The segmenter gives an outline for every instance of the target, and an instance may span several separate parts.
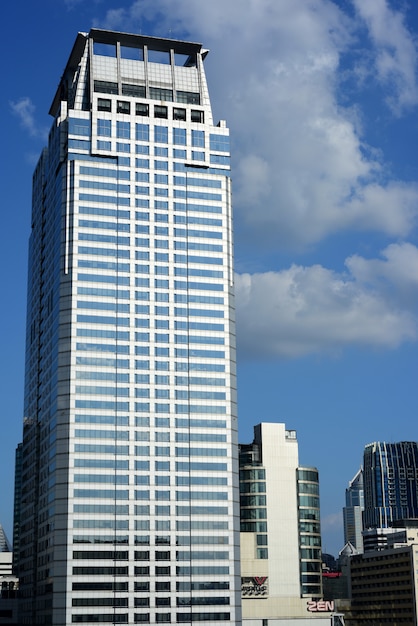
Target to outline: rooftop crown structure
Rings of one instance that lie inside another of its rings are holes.
[[[93,29],[78,35],[50,109],[53,120],[48,142],[34,173],[28,293],[25,401],[18,564],[21,594],[21,622],[25,624],[118,623],[240,623],[239,514],[235,366],[235,343],[229,134],[224,121],[214,126],[203,64],[207,52],[198,44]]]

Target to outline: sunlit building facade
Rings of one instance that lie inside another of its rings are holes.
[[[77,36],[50,110],[53,120],[48,143],[34,172],[28,294],[24,432],[23,436],[18,568],[21,593],[20,619],[23,624],[120,623],[240,623],[238,448],[237,444],[232,226],[229,139],[225,121],[214,125],[203,64],[207,51],[198,44],[93,29]]]
[[[264,423],[255,426],[253,442],[239,446],[241,523],[241,558],[243,621],[248,626],[263,626],[265,620],[272,624],[286,623],[290,620],[305,620],[313,617],[309,610],[311,600],[322,600],[322,571],[319,492],[319,476],[316,468],[299,466],[298,443],[295,430],[287,430],[283,423]]]

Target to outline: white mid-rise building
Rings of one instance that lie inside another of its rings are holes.
[[[20,579],[22,624],[126,623],[240,623],[238,448],[237,443],[233,256],[229,132],[223,120],[214,126],[203,64],[207,51],[199,44],[94,29],[78,35],[51,106],[53,121],[48,143],[34,172],[28,294],[25,403],[18,561]]]
[[[250,444],[240,445],[241,547],[242,600],[243,620],[247,626],[261,626],[288,623],[305,623],[306,619],[318,618],[328,625],[333,608],[331,604],[322,602],[322,570],[318,471],[314,468],[306,468],[299,465],[296,431],[287,429],[283,423],[261,423],[254,428],[254,441]]]

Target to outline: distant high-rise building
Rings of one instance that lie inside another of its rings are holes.
[[[418,444],[414,442],[401,442],[397,443],[375,442],[366,446],[364,452],[364,529],[375,528],[391,528],[394,522],[418,517]]]
[[[344,532],[344,540],[345,544],[350,543],[355,547],[358,552],[363,552],[363,536],[362,538],[363,524],[364,497],[363,472],[361,468],[350,482],[345,494],[345,506],[343,510]]]
[[[243,612],[244,622],[259,619],[295,619],[309,616],[307,609],[309,599],[322,597],[320,516],[318,471],[314,468],[299,467],[298,444],[295,431],[286,429],[284,424],[274,423],[262,423],[254,427],[254,439],[252,443],[240,445],[241,563]]]
[[[8,553],[12,552],[12,549],[9,541],[4,530],[2,525],[0,523],[0,553]]]
[[[19,568],[22,624],[116,623],[121,624],[216,622],[220,624],[240,624],[238,447],[237,442],[233,256],[229,132],[224,121],[214,124],[203,64],[207,52],[200,44],[92,29],[78,34],[50,110],[53,120],[48,142],[34,173],[28,292],[24,430],[22,452]]]
[[[21,488],[22,466],[22,444],[20,443],[17,447],[15,453],[15,467],[14,490],[14,504],[13,527],[13,561],[14,571],[16,572],[18,565],[18,558],[20,551],[20,528],[21,522],[20,518],[21,502]]]

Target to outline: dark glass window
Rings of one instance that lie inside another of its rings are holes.
[[[146,94],[145,90],[145,86],[139,85],[130,84],[122,83],[122,94],[126,96],[140,97],[144,98]]]
[[[191,110],[191,121],[194,122],[203,123],[204,121],[204,112],[199,110]]]
[[[176,120],[186,120],[186,109],[180,108],[173,108],[173,119]]]
[[[126,101],[117,101],[117,113],[130,114],[130,103]]]
[[[136,115],[149,117],[149,105],[144,103],[136,103],[135,107],[135,111]]]
[[[118,94],[118,84],[114,82],[107,81],[95,80],[94,83],[94,91],[98,93],[117,94]]]
[[[168,110],[166,106],[156,105],[154,107],[154,117],[159,118],[166,119],[168,116]]]
[[[102,111],[111,112],[111,100],[109,99],[99,98],[98,97],[97,106],[98,111]]]

